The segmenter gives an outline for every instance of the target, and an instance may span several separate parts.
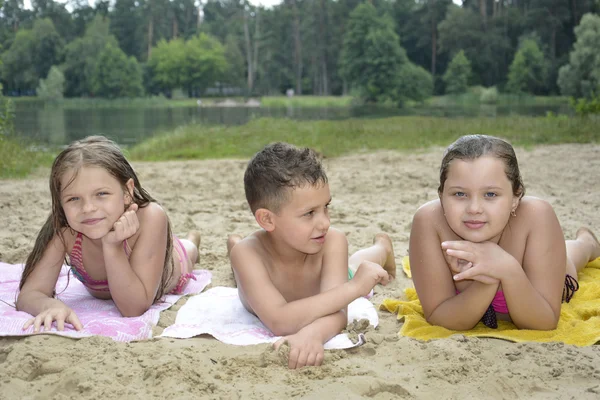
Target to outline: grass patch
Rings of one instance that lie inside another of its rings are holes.
[[[485,96],[490,93],[490,89],[482,88],[472,88],[471,91],[463,94],[438,96],[432,97],[424,102],[425,104],[433,106],[464,106],[462,105],[472,106],[482,104],[492,104],[508,106],[557,106],[569,104],[569,98],[562,96],[536,96],[524,94],[520,95],[504,93],[497,93],[491,96]]]
[[[505,138],[515,146],[530,147],[540,144],[583,143],[600,143],[600,132],[597,128],[600,118],[591,116],[586,118],[550,117],[444,118],[411,116],[374,119],[354,119],[339,121],[297,121],[285,119],[256,119],[245,125],[233,127],[190,125],[154,137],[127,149],[126,154],[131,160],[156,161],[188,159],[249,158],[266,144],[276,141],[284,141],[298,145],[311,147],[328,157],[334,157],[358,151],[370,151],[384,149],[404,151],[412,151],[437,146],[446,146],[462,135],[472,133],[488,134]],[[40,166],[49,167],[56,154],[56,149],[39,150],[22,140],[11,137],[0,136],[0,179],[24,177]]]
[[[165,108],[196,107],[198,99],[194,98],[188,98],[170,99],[160,96],[126,99],[78,98],[69,98],[53,101],[53,103],[66,109],[120,108]],[[282,96],[265,96],[259,99],[263,107],[293,107],[297,108],[306,107],[348,107],[352,105],[353,98],[349,96],[296,96],[289,98]],[[217,106],[222,102],[226,100],[232,100],[241,104],[245,103],[247,99],[240,97],[201,97],[202,106]],[[12,100],[21,107],[38,107],[45,101],[35,97],[19,97]]]
[[[528,147],[539,144],[587,143],[600,141],[600,132],[597,128],[599,120],[595,118],[574,118],[518,117],[513,116],[497,118],[462,118],[400,117],[377,119],[353,119],[341,121],[296,121],[284,119],[256,119],[243,126],[230,127],[190,125],[152,138],[131,148],[129,154],[133,159],[152,161],[180,159],[235,158],[248,158],[272,141],[284,141],[298,145],[312,147],[329,158],[353,152],[383,149],[400,150],[412,150],[437,146],[446,146],[461,135],[472,133],[488,134],[505,138],[515,145]]]
[[[300,108],[304,107],[311,108],[321,107],[326,108],[345,107],[349,107],[353,105],[353,97],[349,96],[294,96],[289,98],[285,96],[265,96],[261,98],[261,105],[264,107],[291,107]]]
[[[28,147],[25,143],[18,139],[0,135],[0,179],[15,178],[20,178],[25,177],[38,167],[51,165],[54,158],[55,154],[49,151],[38,150]]]

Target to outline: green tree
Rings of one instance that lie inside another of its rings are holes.
[[[543,53],[534,39],[524,39],[519,49],[514,58],[509,70],[507,90],[514,93],[543,94],[546,90],[547,64]]]
[[[137,61],[134,57],[128,57],[118,46],[108,43],[99,55],[94,73],[92,77],[92,84],[94,95],[107,98],[136,97],[142,95],[143,91],[141,69]]]
[[[38,78],[46,77],[50,69],[53,65],[59,65],[63,59],[63,41],[59,34],[56,30],[52,21],[48,18],[43,18],[35,21],[33,28],[34,49],[33,60]]]
[[[221,81],[225,76],[228,67],[225,55],[225,51],[223,47],[217,39],[209,35],[202,33],[192,38],[185,43],[185,65],[182,83],[184,87],[187,87],[190,95],[202,93],[208,87],[212,85],[217,81]]]
[[[228,84],[236,86],[243,86],[245,82],[244,76],[245,68],[244,57],[236,39],[233,35],[229,35],[226,37],[225,44],[224,53],[228,67],[225,78]]]
[[[359,91],[360,97],[368,102],[387,101],[400,101],[397,90],[399,82],[401,66],[409,61],[404,50],[400,46],[398,37],[393,28],[393,24],[386,18],[379,17],[373,5],[369,3],[362,3],[352,12],[347,26],[341,58],[342,75],[353,88]]]
[[[142,55],[145,55],[145,50],[140,45],[143,38],[142,13],[141,7],[138,6],[138,1],[134,0],[116,0],[110,15],[110,32],[116,37],[120,47],[127,55],[136,57],[140,59]]]
[[[148,62],[148,67],[151,71],[152,80],[154,85],[160,90],[170,95],[172,90],[183,86],[185,63],[185,43],[183,39],[177,39],[169,42],[162,40],[153,48],[151,56]]]
[[[421,102],[432,96],[434,86],[433,77],[429,72],[422,67],[409,62],[401,67],[399,76],[398,97],[402,103],[407,100],[413,100]]]
[[[452,59],[443,77],[446,87],[446,94],[458,94],[466,92],[468,88],[470,78],[472,74],[470,61],[466,56],[463,50],[460,50]]]
[[[57,100],[63,98],[64,88],[65,79],[63,74],[58,67],[52,66],[50,70],[46,79],[40,79],[39,85],[36,92],[38,97],[45,100]]]
[[[101,51],[110,43],[113,47],[118,47],[116,39],[109,32],[109,21],[100,15],[96,15],[94,19],[88,26],[84,37],[76,39],[67,45],[66,49],[65,62],[62,68],[66,79],[65,86],[65,94],[68,96],[89,96],[92,92],[92,76],[96,68],[96,62]]]
[[[559,69],[558,85],[562,94],[580,98],[580,97],[591,98],[600,95],[600,16],[589,13],[583,16],[580,23],[575,29],[575,33],[577,39],[569,56],[569,63]]]
[[[20,93],[27,93],[34,90],[39,79],[39,76],[35,67],[34,58],[35,41],[33,31],[22,29],[17,32],[15,39],[10,47],[6,52],[2,54],[2,77],[6,84],[6,91]]]
[[[453,58],[462,49],[471,63],[473,72],[473,83],[478,83],[487,86],[492,86],[503,80],[508,70],[508,64],[506,60],[512,58],[512,50],[510,42],[504,31],[503,19],[495,21],[488,21],[486,25],[482,23],[482,17],[471,8],[461,8],[452,5],[448,10],[446,17],[438,26],[440,51]]]

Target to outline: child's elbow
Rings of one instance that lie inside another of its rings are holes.
[[[291,322],[284,319],[273,319],[269,321],[262,321],[272,333],[277,336],[286,336],[291,335],[298,332],[298,330]]]
[[[430,316],[426,316],[426,320],[429,324],[442,327],[450,330],[459,331],[465,331],[473,329],[477,324],[478,321],[475,322],[457,319],[456,318],[447,320],[440,319]]]

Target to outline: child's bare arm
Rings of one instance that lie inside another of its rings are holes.
[[[433,203],[428,203],[420,208],[414,215],[410,237],[409,253],[414,285],[422,305],[427,321],[433,324],[456,330],[465,330],[470,329],[478,323],[491,302],[498,288],[498,284],[493,285],[474,282],[462,293],[457,294],[451,272],[443,255],[439,236],[435,228],[436,220],[444,217]]]
[[[59,237],[55,236],[48,245],[41,259],[34,268],[28,277],[19,294],[17,299],[16,306],[17,310],[26,312],[35,316],[25,324],[23,328],[25,329],[34,324],[34,329],[37,333],[43,323],[46,330],[50,329],[53,321],[56,321],[58,330],[63,330],[64,326],[64,322],[69,322],[77,329],[81,329],[82,326],[77,317],[62,301],[53,298],[53,294],[64,259],[65,255],[65,249],[63,244]]]
[[[103,245],[104,261],[112,299],[123,316],[138,316],[144,313],[152,305],[161,280],[164,264],[167,241],[168,221],[164,211],[158,204],[151,203],[146,207],[137,211],[135,218],[140,218],[140,232],[129,260],[123,249],[122,240]]]
[[[562,289],[564,284],[566,271],[566,250],[564,236],[557,217],[550,204],[540,199],[531,199],[532,203],[522,203],[520,207],[523,214],[528,215],[532,222],[528,224],[531,228],[527,241],[522,268],[516,268],[515,273],[502,280],[502,286],[512,321],[518,327],[524,329],[538,329],[542,330],[555,329],[560,315]]]
[[[272,282],[264,264],[257,252],[250,246],[242,242],[234,247],[230,255],[231,263],[237,277],[238,287],[242,292],[247,303],[264,324],[275,334],[283,336],[295,333],[319,318],[336,313],[343,309],[352,301],[360,296],[368,294],[372,287],[367,287],[366,280],[345,282],[335,286],[335,283],[340,281],[341,271],[326,278],[325,284],[330,289],[317,295],[294,301],[288,303]],[[333,238],[328,237],[329,245],[336,245]]]

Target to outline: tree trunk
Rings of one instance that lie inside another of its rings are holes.
[[[151,14],[148,26],[148,31],[147,35],[148,37],[148,42],[147,59],[149,60],[151,56],[152,49],[153,35],[153,17]]]
[[[430,4],[431,22],[431,31],[432,39],[431,41],[432,45],[431,52],[432,50],[431,57],[431,73],[432,77],[435,77],[436,69],[437,44],[437,21],[435,9],[435,0],[431,0]]]
[[[487,27],[487,0],[480,0],[480,11],[482,22],[485,28],[486,25]]]
[[[172,39],[176,39],[178,36],[178,20],[176,16],[173,17],[172,34]]]
[[[303,67],[302,62],[302,49],[300,31],[300,23],[296,1],[292,0],[291,3],[292,3],[294,20],[293,25],[293,29],[295,48],[294,60],[295,64],[296,76],[296,94],[301,96],[302,92],[302,71]]]
[[[325,29],[325,14],[326,10],[325,5],[325,0],[320,0],[319,24],[320,42],[320,60],[321,82],[321,94],[325,95],[329,94],[328,76],[327,65],[327,44]]]
[[[259,39],[260,35],[259,20],[259,9],[257,8],[255,12],[255,31],[253,40],[254,40],[253,63],[252,74],[253,72],[253,77],[252,81],[254,82],[258,69],[258,61]]]
[[[247,70],[247,80],[248,92],[252,94],[253,84],[253,78],[252,51],[250,38],[248,24],[248,17],[245,8],[243,12],[244,32],[246,48]]]

